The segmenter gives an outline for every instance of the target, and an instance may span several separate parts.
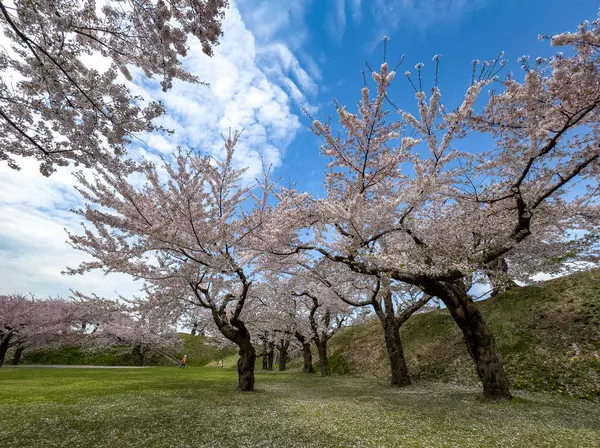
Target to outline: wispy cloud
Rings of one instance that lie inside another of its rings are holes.
[[[362,9],[361,0],[349,0],[350,4],[350,11],[353,23],[357,24],[361,22],[362,20]]]
[[[306,26],[305,17],[314,0],[295,0],[291,1],[273,0],[237,0],[237,7],[241,12],[246,25],[260,43],[264,42],[283,41],[294,50],[300,48],[310,34]]]
[[[144,144],[137,142],[132,146],[132,155],[157,159],[157,154],[167,154],[178,145],[197,148],[216,157],[222,157],[222,134],[226,134],[230,128],[244,131],[236,152],[236,163],[249,168],[246,174],[247,180],[254,179],[262,168],[262,160],[276,166],[281,163],[282,153],[301,128],[295,104],[308,106],[317,93],[320,70],[312,58],[303,57],[306,70],[294,54],[295,45],[302,43],[298,34],[293,41],[282,39],[268,46],[265,40],[284,35],[302,13],[301,2],[256,2],[256,21],[277,9],[278,13],[263,22],[270,25],[260,30],[247,24],[234,3],[230,9],[223,24],[224,35],[212,58],[205,57],[197,43],[192,44],[184,65],[202,80],[211,83],[208,87],[176,82],[169,92],[163,94],[157,82],[147,80],[139,73],[134,73],[135,85],[131,86],[132,91],[149,99],[162,100],[168,113],[160,119],[160,124],[175,131],[174,136],[152,134],[143,136]],[[82,200],[73,188],[74,180],[69,169],[61,169],[50,178],[41,177],[34,161],[24,160],[22,172],[11,171],[5,164],[0,164],[0,292],[31,292],[41,295],[67,295],[71,287],[83,292],[114,296],[116,291],[127,296],[132,294],[140,287],[128,276],[112,274],[107,277],[98,272],[76,277],[60,275],[66,266],[77,266],[85,257],[67,245],[65,230],[81,232],[80,218],[68,210],[80,207]],[[280,3],[291,3],[286,14]]]
[[[491,0],[373,0],[371,3],[371,11],[374,18],[381,26],[384,33],[389,33],[401,26],[423,30],[435,25],[445,23],[455,23],[475,10],[483,6]]]
[[[346,27],[346,4],[345,0],[335,0],[333,4],[328,13],[328,30],[330,35],[332,39],[338,42],[341,42],[345,33]]]

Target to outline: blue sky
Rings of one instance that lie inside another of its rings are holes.
[[[382,61],[381,36],[389,35],[388,60],[393,63],[406,53],[406,59],[391,90],[394,102],[410,110],[414,104],[414,95],[402,74],[419,62],[424,62],[425,86],[431,86],[434,54],[441,54],[440,80],[443,102],[451,108],[457,105],[470,82],[471,60],[493,59],[503,49],[511,71],[520,72],[517,60],[521,55],[548,56],[558,51],[537,40],[538,34],[553,34],[574,29],[583,20],[596,18],[600,2],[596,0],[305,0],[234,0],[226,16],[223,37],[212,59],[207,58],[193,41],[184,66],[210,84],[209,88],[177,82],[167,94],[161,92],[157,81],[149,81],[135,70],[132,91],[149,99],[161,99],[168,110],[160,123],[176,131],[174,136],[148,135],[131,147],[132,156],[155,158],[157,153],[167,154],[178,144],[195,147],[218,157],[222,152],[221,135],[230,129],[245,129],[236,154],[237,164],[249,167],[246,180],[250,181],[260,172],[261,158],[274,165],[283,183],[296,182],[298,187],[319,194],[322,190],[322,173],[325,162],[319,155],[319,142],[307,129],[309,121],[299,109],[306,106],[316,118],[324,120],[334,112],[331,101],[334,96],[351,110],[359,98],[365,59],[376,68]],[[107,296],[134,294],[139,285],[124,275],[87,274],[82,277],[65,277],[59,273],[67,266],[76,266],[84,257],[66,244],[65,229],[80,232],[80,219],[68,211],[83,203],[72,187],[74,182],[70,169],[61,169],[49,179],[40,176],[34,161],[22,161],[22,172],[15,173],[0,163],[0,292],[31,292],[41,295],[68,295],[71,288]],[[94,55],[86,61],[101,70],[109,65]]]
[[[425,62],[424,73],[431,85],[434,64],[431,59],[436,54],[441,54],[440,83],[444,104],[451,106],[457,105],[469,84],[472,59],[492,59],[503,49],[509,64],[508,69],[519,75],[520,69],[516,59],[523,55],[548,57],[560,50],[536,39],[539,34],[551,35],[573,29],[584,19],[592,20],[596,17],[600,3],[596,0],[449,0],[396,0],[386,1],[388,15],[373,5],[379,2],[342,1],[313,2],[303,18],[307,33],[300,47],[300,51],[312,55],[318,62],[321,75],[318,93],[312,101],[319,108],[314,117],[325,118],[334,112],[330,99],[335,96],[342,104],[352,107],[359,98],[365,59],[375,68],[383,61],[381,38],[384,34],[390,37],[387,54],[390,64],[395,64],[402,54],[406,54],[405,61],[398,71],[400,76],[408,69],[414,73],[414,65],[419,62]],[[281,171],[285,178],[298,183],[300,188],[316,191],[320,190],[324,160],[318,156],[318,141],[306,128],[309,120],[301,115],[302,128],[286,151]],[[414,100],[410,86],[402,75],[396,79],[392,92],[395,102],[406,108],[412,108]],[[327,8],[317,7],[318,3],[327,4]]]

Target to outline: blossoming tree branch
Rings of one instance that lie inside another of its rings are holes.
[[[560,53],[548,60],[520,60],[526,73],[521,81],[509,75],[501,79],[503,56],[483,63],[474,62],[472,79],[460,104],[454,108],[444,106],[437,82],[428,94],[422,86],[422,63],[404,74],[415,90],[416,114],[400,106],[393,89],[396,74],[385,61],[372,75],[372,87],[365,81],[356,111],[336,104],[339,123],[313,121],[312,130],[322,141],[321,152],[329,161],[325,177],[325,197],[318,198],[294,188],[276,188],[266,168],[264,178],[249,187],[242,184],[242,170],[232,164],[238,133],[225,138],[223,158],[212,159],[194,151],[176,151],[172,162],[157,166],[149,162],[99,167],[94,180],[78,174],[79,190],[89,205],[77,212],[90,224],[81,234],[70,234],[70,243],[93,258],[68,271],[75,274],[94,269],[129,274],[146,282],[147,300],[159,304],[166,312],[191,306],[207,311],[220,332],[239,347],[238,388],[254,390],[255,343],[262,344],[268,362],[276,345],[285,361],[293,335],[304,346],[308,339],[320,346],[319,354],[325,363],[327,340],[352,314],[347,307],[371,306],[383,324],[394,385],[410,384],[399,338],[399,326],[432,297],[442,301],[461,331],[487,397],[494,400],[511,399],[509,384],[492,334],[469,292],[472,282],[488,277],[496,290],[541,271],[557,270],[583,262],[597,262],[598,204],[600,74],[598,64],[600,22],[582,24],[576,32],[553,37],[552,44],[569,46],[569,56]],[[489,148],[469,144],[471,135],[484,135],[492,143]]]

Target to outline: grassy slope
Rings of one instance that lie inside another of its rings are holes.
[[[537,286],[519,288],[492,299],[477,303],[494,335],[507,372],[514,388],[553,391],[580,396],[600,396],[600,269],[545,282]],[[459,330],[445,310],[412,316],[402,330],[401,335],[410,372],[413,379],[465,383],[476,383],[475,372]],[[331,362],[334,372],[387,378],[388,366],[381,328],[378,320],[364,325],[347,328],[334,337],[330,344]]]
[[[340,376],[327,378],[297,373],[257,372],[257,393],[235,392],[236,375],[233,371],[206,367],[183,370],[165,367],[146,369],[42,369],[9,367],[0,371],[0,447],[7,448],[42,447],[213,447],[466,447],[595,447],[600,439],[600,408],[593,402],[546,394],[520,392],[512,403],[494,404],[478,401],[480,390],[448,385],[423,383],[400,390],[392,390],[381,381]]]
[[[87,349],[79,347],[65,347],[57,349],[49,349],[30,352],[25,351],[22,360],[22,364],[46,364],[69,365],[106,365],[113,366],[118,365],[129,366],[138,364],[138,360],[132,353],[129,347],[113,347],[105,349]],[[184,353],[188,355],[188,364],[194,366],[203,366],[219,359],[228,357],[235,353],[235,348],[231,345],[220,348],[210,342],[210,340],[202,336],[192,336],[188,334],[179,334],[184,344],[182,353],[172,354],[178,359],[182,358]],[[163,356],[154,354],[146,360],[145,365],[172,365],[173,363]]]

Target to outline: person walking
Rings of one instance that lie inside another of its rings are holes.
[[[181,363],[180,368],[185,368],[187,363],[187,355],[184,355],[184,356]]]

